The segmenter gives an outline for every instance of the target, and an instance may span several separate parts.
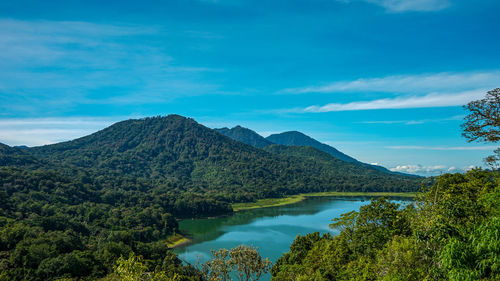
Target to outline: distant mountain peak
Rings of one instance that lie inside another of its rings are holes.
[[[250,129],[238,125],[230,129],[226,127],[217,129],[214,129],[220,133],[233,139],[234,140],[242,142],[258,148],[262,148],[271,145],[272,143],[254,131]]]
[[[310,146],[325,152],[341,160],[348,162],[360,162],[355,159],[349,156],[326,144],[324,144],[308,136],[301,132],[297,131],[288,131],[283,133],[275,134],[271,135],[266,138],[270,142],[283,145],[294,146]]]

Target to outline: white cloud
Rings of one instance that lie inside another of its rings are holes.
[[[452,151],[468,151],[473,150],[471,151],[480,150],[493,150],[497,148],[497,146],[457,146],[453,147],[433,146],[419,146],[405,145],[403,146],[386,146],[385,148],[401,150],[431,150]]]
[[[387,11],[392,12],[396,12],[417,11],[421,12],[436,11],[442,10],[450,6],[450,2],[447,0],[339,0],[337,1],[345,2],[362,1],[375,4],[384,7]]]
[[[111,118],[105,117],[62,117],[60,118],[36,118],[0,119],[0,142],[13,146],[18,145],[36,146],[50,144],[58,142],[70,140],[93,133],[114,123],[118,120],[127,119],[118,117]]]
[[[396,172],[400,172],[421,175],[428,176],[433,175],[437,175],[445,173],[462,173],[474,168],[474,166],[470,166],[459,168],[452,166],[439,165],[429,166],[425,166],[418,164],[411,164],[407,165],[399,165],[393,168],[390,168],[391,171]]]
[[[406,94],[411,94],[427,92],[461,91],[478,89],[479,88],[493,88],[499,86],[500,76],[500,70],[496,70],[487,72],[442,73],[409,75],[395,75],[378,78],[363,78],[351,81],[336,81],[325,85],[286,89],[281,92],[298,94],[309,93],[323,93],[346,92],[384,92]]]
[[[483,97],[487,90],[485,89],[480,90],[468,91],[448,94],[440,93],[433,93],[422,96],[415,95],[392,98],[386,98],[368,101],[359,101],[347,103],[331,103],[321,106],[310,106],[304,109],[303,112],[309,112],[318,113],[323,112],[342,111],[365,110],[388,109],[419,108],[461,106],[473,100]]]

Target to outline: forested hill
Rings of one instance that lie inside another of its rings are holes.
[[[250,129],[239,126],[236,126],[230,129],[225,127],[223,128],[215,129],[216,131],[233,139],[253,146],[259,148],[263,148],[272,144],[274,144]]]
[[[22,152],[20,149],[13,147],[8,146],[4,144],[0,143],[0,166],[19,165],[34,164],[38,162],[34,157],[27,153]]]

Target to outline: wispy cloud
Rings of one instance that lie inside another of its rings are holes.
[[[350,81],[337,81],[325,85],[283,89],[281,93],[303,94],[310,93],[339,93],[346,92],[369,93],[383,93],[389,97],[371,100],[362,100],[345,103],[330,103],[323,105],[315,105],[300,109],[296,108],[287,110],[287,112],[322,112],[341,111],[387,109],[417,108],[434,107],[461,106],[471,101],[482,97],[487,91],[499,86],[500,76],[500,70],[492,71],[453,73],[448,72],[442,73],[407,75],[395,75],[378,78],[362,78]]]
[[[88,22],[48,21],[39,20],[29,21],[7,19],[0,19],[0,71],[3,75],[0,79],[0,112],[17,112],[36,111],[38,107],[34,105],[44,104],[45,114],[52,109],[59,111],[77,104],[130,103],[147,103],[165,101],[181,96],[192,96],[212,93],[218,90],[218,85],[200,82],[203,75],[208,72],[219,72],[224,70],[194,65],[182,65],[166,52],[166,48],[156,40],[161,37],[166,40],[172,36],[188,36],[181,31],[173,35],[159,27],[124,24],[100,24]],[[23,105],[32,105],[26,109]]]
[[[463,120],[464,116],[465,115],[457,115],[452,117],[444,118],[429,119],[409,120],[385,120],[367,121],[363,121],[358,123],[367,124],[396,124],[413,125],[431,123],[436,123],[441,122],[452,121]]]
[[[349,3],[349,2],[362,1],[375,4],[384,7],[387,11],[392,12],[396,12],[417,11],[422,12],[437,11],[442,10],[450,6],[450,2],[447,0],[337,0],[339,1]]]
[[[131,117],[115,117],[111,118],[107,117],[61,117],[59,118],[32,118],[0,119],[0,142],[10,145],[20,145],[35,146],[48,144],[70,140],[93,133],[110,125],[117,121],[130,118]]]
[[[497,148],[497,146],[456,146],[452,147],[438,146],[418,146],[408,145],[404,145],[402,146],[387,146],[384,148],[403,150],[435,150],[450,151],[457,150],[455,151],[474,150],[492,150]]]
[[[302,110],[302,112],[310,112],[315,113],[339,111],[369,110],[386,109],[424,108],[437,107],[460,106],[473,100],[481,98],[488,89],[482,89],[480,90],[468,91],[448,94],[438,93],[434,93],[421,96],[416,95],[391,98],[386,98],[367,101],[359,101],[347,103],[331,103],[321,106],[310,106]]]
[[[312,86],[300,88],[293,88],[282,90],[282,92],[299,94],[310,93],[324,93],[347,92],[382,92],[408,94],[427,92],[460,91],[477,89],[478,88],[490,88],[499,86],[500,76],[500,70],[486,72],[442,73],[427,74],[407,75],[395,75],[378,78],[362,78],[351,81],[337,81],[317,86]]]
[[[390,170],[396,172],[400,172],[414,174],[426,176],[437,175],[445,173],[462,173],[474,168],[474,166],[460,167],[442,165],[426,166],[418,164],[411,164],[407,165],[399,165],[393,168],[390,168]]]

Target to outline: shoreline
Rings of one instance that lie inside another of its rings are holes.
[[[232,204],[233,209],[235,213],[240,211],[273,207],[290,205],[296,203],[303,201],[307,199],[307,197],[328,197],[332,196],[345,197],[359,197],[363,196],[370,197],[380,197],[384,196],[391,197],[403,197],[412,198],[419,194],[418,192],[316,192],[314,193],[303,193],[296,195],[292,195],[282,198],[274,198],[260,199],[256,202],[244,203],[238,203]]]
[[[166,243],[168,248],[170,249],[174,249],[185,246],[193,242],[193,240],[181,234],[175,234],[166,238]]]
[[[223,217],[232,215],[235,213],[242,211],[289,205],[304,201],[309,197],[380,197],[384,196],[391,197],[400,197],[413,198],[421,193],[418,192],[316,192],[314,193],[303,193],[295,195],[290,195],[283,198],[270,198],[260,199],[256,202],[246,203],[238,203],[232,204],[233,210],[233,214],[227,214],[219,216],[200,218],[192,218],[195,219],[206,219]],[[194,240],[187,237],[189,235],[184,233],[182,234],[176,234],[171,236],[166,239],[167,246],[171,249],[176,249],[184,247],[194,242]]]

